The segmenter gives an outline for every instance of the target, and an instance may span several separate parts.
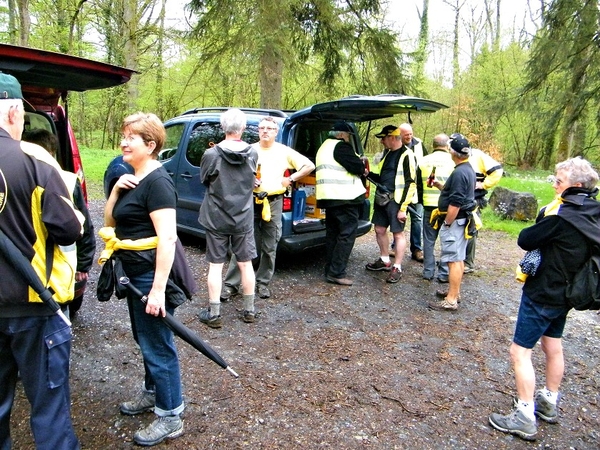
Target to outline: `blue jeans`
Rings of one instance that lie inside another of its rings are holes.
[[[142,353],[145,372],[145,390],[154,391],[156,395],[155,413],[160,416],[178,415],[184,410],[180,374],[180,368],[177,351],[174,342],[174,335],[160,317],[156,317],[145,312],[146,305],[130,293],[128,293],[127,300],[133,335],[134,339],[139,346]],[[152,286],[154,271],[130,278],[132,285],[136,286],[141,292],[148,294]],[[173,315],[174,309],[167,301],[166,310]]]
[[[411,254],[417,251],[423,251],[422,244],[423,220],[423,204],[417,203],[412,205],[420,217],[411,212],[409,212],[411,224],[410,237],[410,250]]]
[[[58,315],[36,317],[0,318],[0,450],[11,449],[11,441],[9,429],[10,415],[13,403],[18,372],[20,374],[25,393],[31,406],[30,423],[36,446],[39,450],[79,449],[80,445],[73,429],[70,412],[69,364],[72,334],[71,330]]]

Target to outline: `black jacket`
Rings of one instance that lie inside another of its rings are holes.
[[[539,248],[542,256],[540,265],[535,276],[528,277],[523,288],[524,293],[533,301],[551,306],[562,307],[568,306],[564,296],[566,287],[590,256],[593,245],[600,246],[600,203],[594,199],[597,189],[592,192],[579,188],[568,188],[562,194],[562,204],[554,209],[555,201],[541,210],[533,226],[523,229],[519,235],[518,245],[525,250],[533,250]]]

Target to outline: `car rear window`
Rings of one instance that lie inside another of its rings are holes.
[[[190,134],[186,154],[187,159],[193,166],[200,166],[200,162],[205,150],[221,142],[225,137],[223,132],[219,123],[199,122],[194,125],[194,127]],[[242,136],[242,140],[251,144],[259,141],[257,125],[253,124],[249,124],[244,132]]]

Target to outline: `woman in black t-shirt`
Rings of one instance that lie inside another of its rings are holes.
[[[183,423],[180,416],[184,408],[181,385],[179,361],[172,332],[159,317],[174,312],[174,306],[165,300],[165,292],[174,259],[177,239],[176,224],[176,194],[172,180],[157,158],[167,135],[160,120],[153,114],[137,113],[126,118],[122,128],[123,135],[121,146],[124,161],[133,166],[134,174],[126,174],[119,178],[110,195],[105,208],[105,226],[115,227],[116,238],[135,240],[156,238],[155,261],[139,258],[140,252],[119,250],[117,254],[123,263],[123,268],[132,283],[148,297],[146,305],[129,293],[127,299],[133,335],[141,350],[144,362],[145,374],[145,385],[137,399],[120,404],[122,414],[135,415],[152,409],[158,417],[154,422],[134,435],[135,442],[146,446],[155,445],[167,438],[175,438],[183,433]]]

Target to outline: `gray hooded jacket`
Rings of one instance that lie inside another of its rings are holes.
[[[199,216],[199,222],[206,230],[226,235],[243,234],[253,229],[253,190],[258,157],[257,151],[246,142],[234,140],[225,140],[206,151],[201,160],[200,175],[200,180],[208,188],[201,205]]]

